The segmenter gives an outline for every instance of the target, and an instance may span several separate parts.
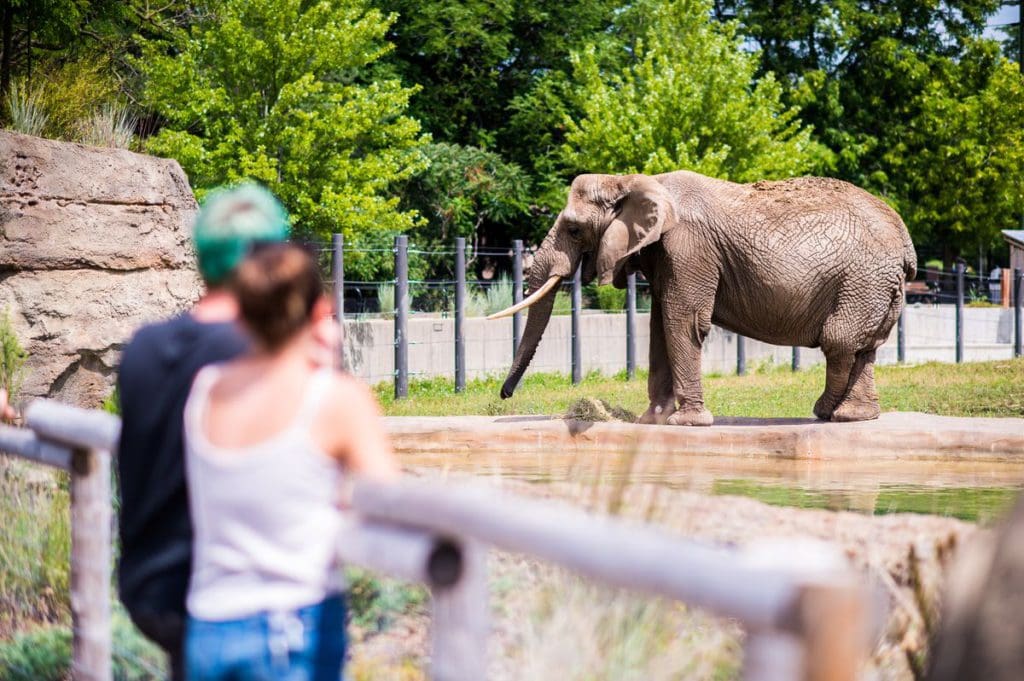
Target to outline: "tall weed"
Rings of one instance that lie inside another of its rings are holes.
[[[25,134],[37,136],[42,135],[49,119],[45,105],[43,87],[30,85],[23,79],[17,79],[10,83],[6,104],[7,116],[10,123],[10,129]]]
[[[94,146],[127,149],[131,148],[135,139],[135,131],[138,120],[130,111],[127,105],[119,103],[109,103],[104,105],[97,111],[84,123],[81,138],[82,143]]]

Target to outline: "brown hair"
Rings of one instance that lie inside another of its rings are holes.
[[[242,320],[258,342],[270,350],[276,350],[297,334],[310,320],[315,303],[324,292],[316,262],[310,253],[302,247],[288,243],[263,243],[256,246],[237,268],[229,285],[238,298]]]

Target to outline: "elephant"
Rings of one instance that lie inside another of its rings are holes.
[[[876,353],[903,310],[905,281],[915,276],[917,256],[903,220],[884,201],[853,185],[834,178],[806,177],[741,184],[683,171],[654,175],[579,175],[572,182],[567,201],[536,253],[528,276],[529,297],[492,317],[497,318],[530,307],[521,342],[500,393],[503,399],[511,396],[532,358],[550,317],[558,284],[581,267],[581,280],[625,288],[628,274],[641,272],[651,287],[649,405],[639,422],[678,425],[712,425],[713,417],[705,405],[701,377],[701,347],[712,325],[772,344],[821,348],[827,362],[825,386],[812,411],[819,419],[839,422],[875,419],[880,411],[873,370]]]

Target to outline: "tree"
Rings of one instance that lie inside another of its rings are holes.
[[[997,45],[988,42],[987,49],[973,59],[963,59],[934,74],[919,98],[919,109],[899,143],[888,147],[885,160],[889,166],[897,204],[917,241],[942,246],[947,263],[957,252],[972,261],[975,254],[983,261],[989,251],[1001,247],[1000,230],[1017,226],[1024,207],[1024,84],[1015,63],[997,56]],[[987,58],[995,58],[995,67],[990,67]]]
[[[498,154],[470,146],[441,143],[428,145],[424,151],[430,165],[402,187],[403,206],[412,209],[425,218],[425,223],[415,228],[411,235],[417,246],[425,250],[451,251],[454,237],[466,237],[475,250],[488,235],[497,231],[504,232],[529,211],[530,178],[516,165],[505,162]],[[425,275],[448,279],[453,275],[453,260],[449,255],[430,260],[425,269]]]
[[[394,18],[368,7],[360,0],[306,2],[299,0],[223,0],[213,14],[196,22],[174,52],[163,53],[151,48],[136,63],[145,78],[143,101],[167,121],[165,127],[147,143],[151,152],[176,158],[187,172],[198,196],[214,186],[250,178],[265,184],[282,199],[292,216],[294,230],[301,235],[323,239],[339,230],[352,246],[385,244],[390,236],[417,224],[415,213],[401,210],[391,188],[424,166],[418,122],[404,113],[413,90],[392,79],[372,79],[374,66],[391,47],[382,39]],[[385,265],[385,254],[354,255],[346,260],[346,268],[358,276],[372,277],[375,270]]]
[[[797,109],[781,104],[782,88],[770,74],[756,81],[757,57],[744,51],[734,23],[713,22],[710,0],[670,0],[666,2],[641,2],[622,15],[617,23],[625,39],[618,60],[591,45],[574,55],[571,96],[582,115],[566,119],[566,140],[558,152],[562,165],[576,172],[656,173],[685,169],[742,182],[801,174],[821,164],[823,149],[811,139],[811,130],[799,122]]]

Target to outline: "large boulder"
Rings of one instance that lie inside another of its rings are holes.
[[[121,348],[138,325],[174,314],[191,304],[200,292],[188,230],[197,207],[185,175],[177,162],[115,149],[95,148],[0,131],[0,313],[5,306],[30,357],[22,396],[51,396],[84,406],[96,406],[111,392]]]

